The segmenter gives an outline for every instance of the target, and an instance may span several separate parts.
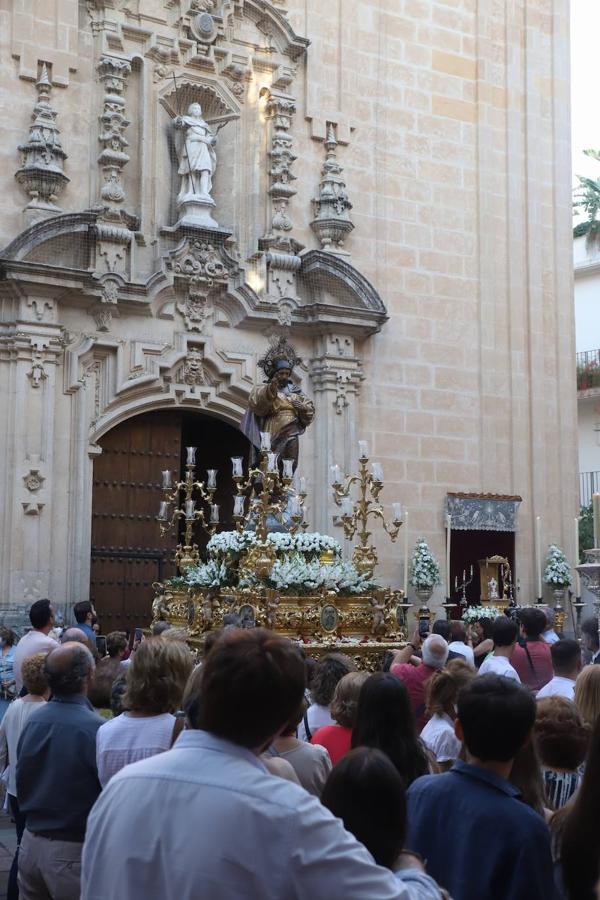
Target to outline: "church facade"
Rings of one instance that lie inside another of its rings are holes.
[[[64,608],[91,595],[114,628],[146,620],[154,582],[171,573],[172,542],[160,540],[156,520],[164,468],[179,472],[186,446],[198,446],[198,468],[218,467],[225,518],[231,483],[231,457],[246,453],[240,426],[268,342],[285,334],[302,361],[293,374],[315,406],[315,419],[301,439],[300,471],[307,481],[307,514],[313,530],[342,535],[329,485],[331,464],[355,472],[360,438],[384,470],[384,504],[399,500],[408,511],[409,545],[423,535],[440,560],[444,559],[446,515],[451,514],[451,583],[478,555],[509,557],[526,604],[536,592],[535,532],[574,555],[573,517],[577,515],[576,403],[570,246],[569,64],[568,3],[449,0],[333,0],[48,0],[26,3],[10,0],[0,8],[1,127],[0,316],[0,603],[15,622],[33,600],[47,595]],[[380,534],[381,579],[402,586],[402,538],[393,545]]]

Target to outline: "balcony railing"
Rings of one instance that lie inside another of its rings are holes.
[[[587,390],[600,387],[600,349],[582,352],[576,354],[577,390]]]
[[[580,503],[582,507],[586,507],[590,505],[592,501],[592,494],[600,492],[600,471],[580,472]]]

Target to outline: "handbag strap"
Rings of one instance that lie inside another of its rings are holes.
[[[306,741],[310,741],[312,737],[312,733],[309,726],[308,722],[307,711],[304,714],[303,719],[304,727],[305,727]]]

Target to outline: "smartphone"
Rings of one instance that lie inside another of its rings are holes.
[[[134,639],[134,643],[138,643],[142,641],[143,637],[143,632],[141,627],[137,627],[135,628]]]
[[[427,619],[419,619],[419,635],[423,638],[429,635],[429,623]]]

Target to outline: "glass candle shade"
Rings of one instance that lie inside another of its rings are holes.
[[[367,459],[369,455],[368,445],[367,441],[362,440],[358,442],[359,454],[359,459]]]
[[[383,470],[381,464],[377,463],[378,462],[373,462],[371,467],[372,471],[372,475],[373,479],[377,482],[383,482]]]
[[[243,475],[243,462],[242,457],[231,457],[232,467],[232,473],[234,477]]]
[[[335,485],[341,483],[341,470],[339,465],[335,464],[330,466],[330,471],[331,483]]]
[[[350,497],[343,498],[341,503],[342,515],[344,517],[352,517],[353,513],[353,503]]]
[[[297,481],[297,490],[300,495],[306,495],[306,477],[299,477]]]
[[[261,451],[271,451],[271,437],[270,433],[266,432],[260,432],[260,440],[261,442],[260,447]]]
[[[186,519],[190,519],[194,518],[196,501],[194,500],[186,500],[184,504],[184,508],[185,514]]]
[[[245,513],[245,499],[243,495],[238,495],[234,497],[233,517],[243,517]]]
[[[397,502],[392,503],[392,508],[393,520],[396,524],[402,522],[402,504]]]
[[[197,448],[195,447],[187,447],[187,458],[186,465],[195,465],[196,452]]]
[[[169,505],[167,501],[161,501],[160,503],[158,516],[157,517],[159,521],[166,521],[168,517]]]
[[[217,483],[217,471],[219,470],[213,469],[207,469],[207,489],[212,490],[216,489]]]
[[[283,477],[291,479],[293,476],[293,469],[294,461],[288,458],[282,459],[283,469]]]
[[[210,509],[210,520],[211,524],[215,524],[219,523],[219,505],[215,504],[211,504]]]
[[[290,500],[290,515],[295,518],[302,518],[303,511],[302,508],[302,503],[300,497],[296,496],[292,496]]]
[[[278,454],[273,452],[268,452],[267,471],[270,473],[274,473],[278,472]]]
[[[168,489],[172,488],[172,474],[171,470],[163,470],[162,473],[162,485],[163,489]]]

